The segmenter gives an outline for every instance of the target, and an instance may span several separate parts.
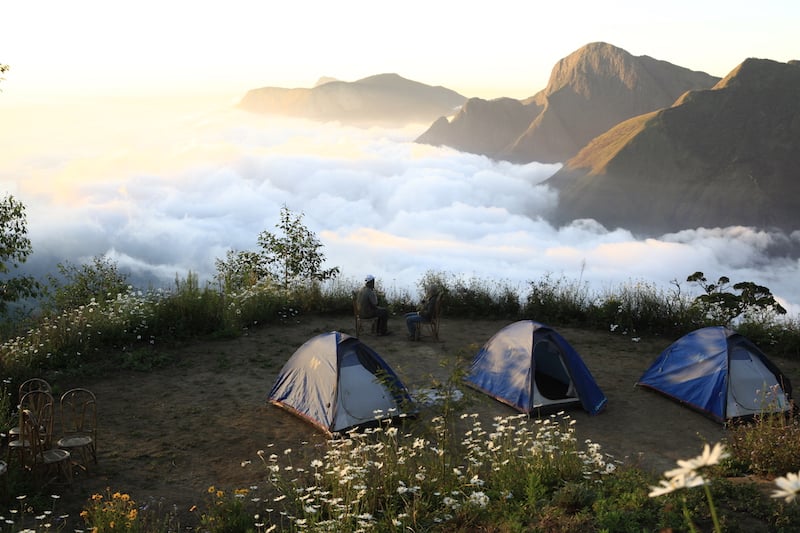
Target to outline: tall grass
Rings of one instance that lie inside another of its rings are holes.
[[[191,273],[184,279],[176,279],[173,288],[143,291],[131,287],[102,301],[95,299],[74,308],[46,313],[0,344],[0,369],[6,377],[15,381],[53,370],[67,370],[73,372],[107,362],[116,355],[141,349],[152,349],[185,339],[207,336],[237,336],[252,326],[289,320],[301,313],[346,314],[352,312],[352,292],[361,285],[345,278],[296,287],[288,292],[268,282],[259,283],[235,293],[226,293],[211,285],[200,286],[196,275]],[[636,334],[651,333],[677,336],[711,323],[690,297],[681,293],[680,286],[668,291],[642,281],[634,281],[593,293],[585,282],[546,275],[522,288],[502,281],[492,281],[431,271],[420,278],[418,295],[393,287],[382,294],[383,303],[396,314],[413,310],[429,284],[437,284],[445,294],[443,314],[450,317],[503,319],[510,320],[529,318],[552,325],[568,325]],[[780,319],[763,315],[745,315],[736,326],[738,330],[773,354],[800,359],[800,324],[796,318]]]

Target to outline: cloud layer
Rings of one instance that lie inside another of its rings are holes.
[[[35,252],[29,263],[39,272],[53,272],[58,261],[79,261],[105,253],[140,280],[165,287],[191,270],[207,280],[214,276],[214,261],[230,250],[255,249],[258,232],[274,230],[282,204],[304,215],[304,222],[323,241],[328,266],[339,266],[345,278],[359,284],[365,274],[372,272],[385,287],[416,289],[416,283],[428,269],[501,282],[524,290],[529,281],[548,275],[584,281],[597,293],[640,280],[667,289],[673,279],[681,281],[699,269],[711,280],[724,275],[735,281],[754,281],[768,287],[795,313],[799,311],[798,259],[765,260],[767,249],[792,237],[742,228],[698,229],[641,241],[624,229],[609,230],[589,220],[556,229],[538,217],[557,202],[557,196],[540,183],[557,170],[556,165],[517,165],[411,142],[426,125],[397,130],[352,128],[273,119],[228,109],[204,114],[188,114],[157,119],[139,114],[105,128],[102,117],[88,122],[91,128],[77,137],[47,121],[34,144],[16,147],[15,155],[0,171],[0,183],[26,203],[29,229]]]

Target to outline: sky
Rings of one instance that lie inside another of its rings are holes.
[[[259,231],[274,231],[281,205],[303,214],[306,225],[321,238],[328,266],[340,266],[345,280],[357,286],[368,272],[386,289],[411,288],[429,270],[496,281],[523,289],[542,276],[589,284],[596,293],[612,291],[621,284],[647,283],[668,290],[697,270],[736,281],[754,281],[769,287],[794,314],[800,312],[799,262],[794,258],[766,262],[764,251],[780,236],[743,228],[698,229],[642,241],[625,229],[605,228],[587,220],[556,229],[537,217],[558,200],[542,183],[559,165],[517,165],[411,142],[430,124],[391,129],[346,127],[250,115],[232,106],[250,89],[265,86],[310,87],[323,75],[350,81],[384,72],[486,98],[530,96],[545,86],[554,62],[590,42],[605,41],[630,51],[722,77],[749,56],[788,62],[797,51],[800,3],[670,2],[668,10],[651,11],[645,2],[493,2],[484,4],[457,2],[243,2],[20,2],[5,3],[0,43],[0,63],[11,67],[0,84],[0,193],[13,194],[24,203],[34,252],[26,267],[35,272],[53,272],[58,261],[82,262],[103,254],[140,279],[166,286],[191,271],[208,280],[227,250],[255,249]]]
[[[69,2],[12,0],[4,2],[0,49],[0,63],[12,66],[3,87],[5,99],[60,98],[67,94],[83,95],[207,91],[239,98],[246,90],[263,86],[310,87],[323,75],[349,81],[390,71],[423,83],[446,86],[468,97],[528,97],[545,86],[554,63],[589,42],[604,41],[636,54],[649,56],[722,77],[749,56],[785,61],[797,56],[800,4],[791,0],[762,2],[674,0],[657,9],[651,3],[632,0],[602,2],[569,0],[558,2],[503,0],[467,2],[447,0],[407,0],[401,3],[343,0],[332,2],[325,0],[281,2],[253,0],[215,2],[143,0],[114,2],[79,0]]]

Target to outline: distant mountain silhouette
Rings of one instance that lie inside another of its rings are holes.
[[[515,104],[507,99],[487,101],[475,98],[468,100],[451,121],[441,117],[416,140],[420,143],[449,146],[460,150],[487,155],[492,158],[524,163],[535,161],[550,163],[563,162],[576,154],[590,140],[623,120],[670,105],[687,90],[711,88],[720,79],[702,72],[693,71],[645,56],[636,57],[621,49],[606,43],[590,43],[561,60],[553,68],[547,87],[532,97]]]
[[[416,142],[424,144],[445,145],[460,151],[486,155],[493,157],[503,153],[526,130],[533,120],[541,111],[541,107],[534,104],[525,104],[519,100],[508,98],[501,98],[489,101],[478,98],[470,98],[461,108],[451,123],[447,117],[440,117]]]
[[[345,82],[325,77],[320,79],[314,88],[289,88],[267,87],[249,90],[238,106],[250,112],[298,117],[321,121],[338,121],[343,123],[394,124],[428,123],[443,115],[452,114],[466,101],[465,97],[449,89],[427,85],[406,79],[396,74],[382,74],[351,82]]]
[[[788,231],[800,229],[800,62],[781,63],[763,59],[747,59],[711,89],[685,93],[670,107],[627,120],[594,139],[545,183],[559,190],[559,205],[552,221],[562,223],[581,218],[592,218],[609,228],[620,227],[651,235],[691,228],[740,225],[782,229]]]

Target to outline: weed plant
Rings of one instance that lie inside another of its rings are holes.
[[[780,412],[765,411],[755,416],[753,420],[739,423],[730,428],[728,439],[733,465],[739,465],[744,472],[763,476],[776,476],[786,472],[800,470],[800,418]]]

